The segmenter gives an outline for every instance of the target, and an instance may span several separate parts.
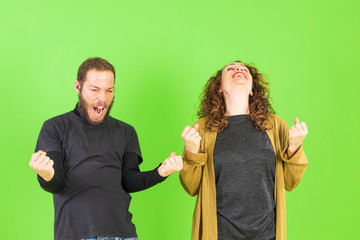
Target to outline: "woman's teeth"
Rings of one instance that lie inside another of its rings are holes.
[[[240,74],[242,73],[235,75],[235,77],[242,77],[247,78],[243,75],[245,74]]]
[[[233,78],[238,77],[245,77],[243,78],[247,79],[246,75],[244,73],[240,72],[237,72],[232,75]]]

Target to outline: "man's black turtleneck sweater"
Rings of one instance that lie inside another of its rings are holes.
[[[53,193],[55,212],[54,235],[55,240],[80,239],[93,236],[137,237],[135,227],[131,220],[133,215],[128,210],[131,198],[130,193],[146,189],[165,180],[158,172],[157,168],[151,171],[140,172],[139,165],[142,161],[142,157],[136,131],[132,126],[109,116],[100,125],[94,126],[81,117],[77,107],[72,111],[47,120],[43,125],[39,135],[35,151],[43,150],[54,162],[55,176],[48,182],[38,176],[39,183],[44,190]]]

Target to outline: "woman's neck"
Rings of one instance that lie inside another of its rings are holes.
[[[249,95],[239,94],[234,94],[232,95],[225,95],[226,112],[225,115],[230,116],[244,114],[249,114]]]

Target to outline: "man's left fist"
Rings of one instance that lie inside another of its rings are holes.
[[[172,152],[169,157],[164,161],[158,169],[159,176],[166,177],[172,174],[181,170],[182,170],[183,166],[183,161],[181,156],[176,156],[176,152]]]
[[[295,123],[289,130],[289,150],[293,153],[295,153],[300,147],[301,146],[304,139],[308,133],[307,127],[304,121],[300,123],[299,119],[296,117],[294,121]]]

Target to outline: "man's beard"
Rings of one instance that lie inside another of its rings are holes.
[[[81,91],[78,95],[79,99],[78,108],[80,115],[85,121],[91,125],[96,126],[97,126],[103,123],[108,117],[110,113],[110,111],[114,102],[115,96],[113,99],[109,106],[108,105],[107,110],[102,120],[98,121],[92,121],[89,116],[88,109],[89,109],[89,105],[84,99],[82,96]]]

